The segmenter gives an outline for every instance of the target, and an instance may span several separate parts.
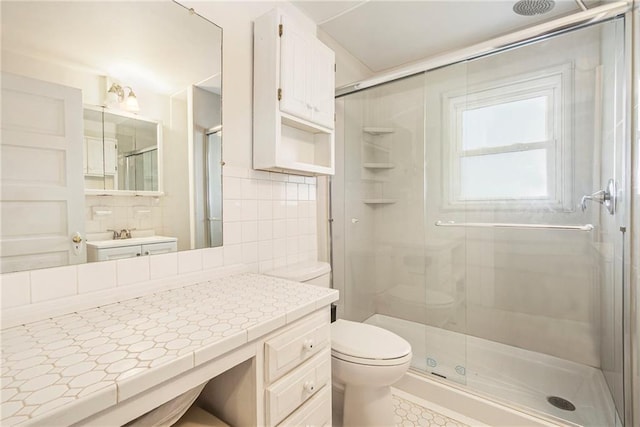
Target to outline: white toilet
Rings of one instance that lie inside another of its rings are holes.
[[[344,387],[343,426],[393,426],[394,411],[390,390],[390,386],[401,378],[409,368],[412,356],[410,344],[399,336],[387,330],[371,325],[339,319],[331,325],[332,367],[332,380],[335,385]],[[265,274],[296,281],[330,287],[330,266],[326,263],[313,261],[301,263],[272,271]]]

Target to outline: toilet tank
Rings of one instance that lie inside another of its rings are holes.
[[[330,287],[330,276],[331,268],[329,264],[325,262],[315,261],[306,261],[303,262],[276,269],[265,273],[264,274],[294,281],[302,282],[328,288]]]

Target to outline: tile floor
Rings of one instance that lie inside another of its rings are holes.
[[[440,413],[393,394],[393,401],[395,412],[395,417],[394,421],[397,427],[469,427],[469,425]]]

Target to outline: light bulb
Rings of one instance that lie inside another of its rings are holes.
[[[133,112],[139,112],[140,109],[137,98],[133,91],[131,89],[126,99],[125,104],[126,111],[127,110]]]

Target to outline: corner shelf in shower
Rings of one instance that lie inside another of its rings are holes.
[[[375,198],[377,199],[364,199],[361,201],[365,204],[372,205],[383,205],[394,204],[398,201],[395,199]]]
[[[366,162],[368,163],[363,163],[363,167],[367,169],[391,169],[395,168],[395,164],[391,163],[370,162]]]
[[[363,132],[373,135],[380,135],[392,133],[396,130],[394,128],[380,127],[363,127]]]

